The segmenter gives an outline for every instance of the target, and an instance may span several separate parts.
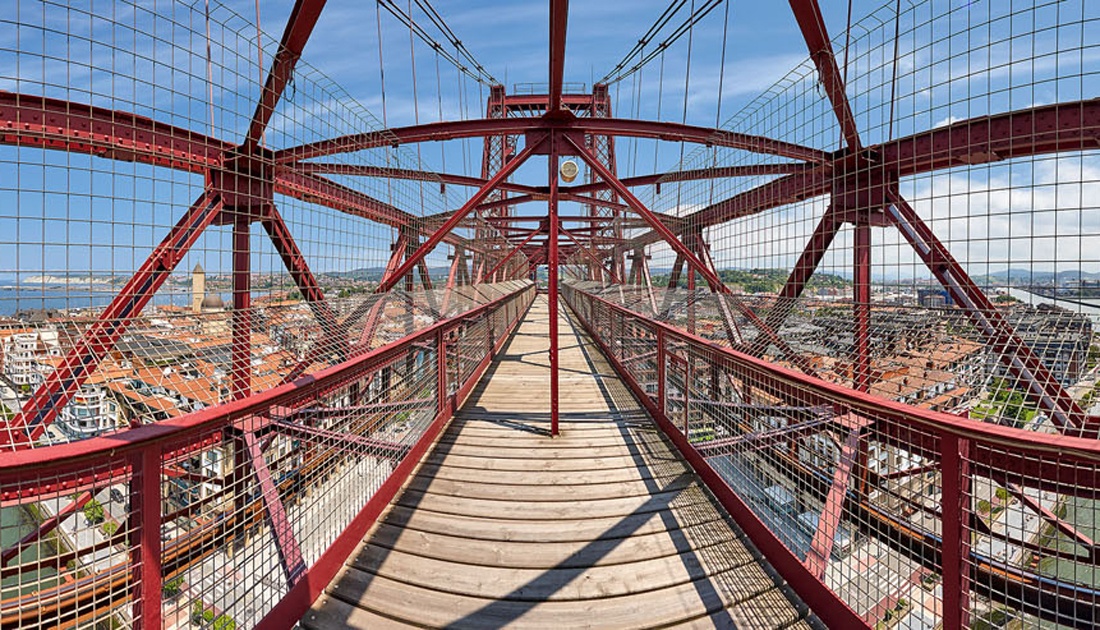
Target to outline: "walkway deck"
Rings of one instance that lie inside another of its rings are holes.
[[[560,321],[562,436],[548,438],[548,302],[540,296],[512,339],[401,494],[301,623],[308,628],[463,627],[661,627],[665,626],[778,628],[809,625],[804,605],[794,601],[681,460],[588,338],[563,315]]]

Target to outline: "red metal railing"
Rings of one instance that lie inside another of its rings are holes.
[[[253,396],[167,421],[79,442],[8,453],[0,464],[0,505],[7,510],[24,510],[40,516],[59,515],[3,552],[0,627],[60,627],[102,622],[156,628],[193,619],[206,624],[225,617],[243,626],[275,627],[300,617],[332,577],[399,488],[460,402],[465,398],[534,299],[534,285],[522,281],[506,295],[341,364]]]
[[[1092,532],[1100,491],[1100,442],[1039,429],[1025,430],[984,423],[879,398],[738,352],[630,310],[610,299],[568,286],[562,295],[658,423],[768,559],[818,615],[832,627],[849,627],[912,615],[952,628],[969,627],[971,621],[1023,620],[1026,625],[1037,617],[1074,627],[1095,627],[1100,596],[1096,581],[1099,556]]]

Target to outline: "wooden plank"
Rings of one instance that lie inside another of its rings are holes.
[[[464,467],[455,465],[449,459],[445,465],[425,463],[420,469],[418,474],[464,483],[483,483],[490,474],[493,480],[512,485],[529,485],[533,486],[554,485],[568,486],[650,480],[655,478],[651,467],[641,468],[631,465],[612,468],[600,468],[595,470],[565,471],[520,470],[496,469],[489,470],[479,467]],[[665,475],[658,473],[657,478],[665,478]]]
[[[645,496],[605,499],[533,502],[528,503],[511,500],[495,500],[452,497],[419,492],[413,490],[405,491],[397,501],[398,505],[458,515],[479,515],[489,518],[500,518],[514,520],[552,520],[590,518],[631,514],[635,512],[650,512],[664,510],[670,505],[682,505],[708,502],[700,485],[688,476],[684,481],[678,482],[668,491]]]
[[[684,474],[681,470],[679,474],[665,474],[653,479],[570,485],[550,483],[541,485],[521,484],[509,484],[493,477],[487,477],[478,482],[453,481],[419,474],[411,480],[407,486],[408,490],[450,497],[504,501],[553,502],[586,501],[607,499],[650,496],[651,488],[667,486]]]
[[[629,456],[641,450],[659,450],[657,454],[669,458],[674,457],[663,443],[657,446],[651,445],[630,445],[623,443],[618,445],[591,447],[586,449],[556,448],[543,449],[538,452],[539,457],[551,459],[562,459],[575,458],[586,459],[609,457]],[[456,443],[443,443],[449,454],[477,457],[531,459],[533,455],[530,449],[508,449],[483,446],[460,442]]]
[[[562,318],[562,437],[548,437],[545,299],[536,303],[485,381],[479,385],[394,503],[302,624],[313,629],[341,626],[379,628],[422,626],[561,628],[565,626],[627,628],[685,624],[689,627],[783,627],[806,617],[785,595],[759,558],[659,432],[592,343]]]
[[[541,602],[607,598],[661,590],[737,569],[740,590],[736,595],[747,600],[752,595],[774,588],[772,581],[747,553],[736,554],[712,547],[705,549],[710,552],[705,562],[699,553],[687,552],[678,555],[643,559],[625,564],[588,566],[580,568],[517,568],[493,566],[484,562],[468,564],[409,554],[368,544],[349,560],[349,565],[371,575],[358,577],[367,582],[374,576],[381,576],[422,587],[454,594],[491,599]]]
[[[491,562],[494,567],[532,569],[567,568],[571,569],[624,564],[643,560],[674,556],[683,553],[685,544],[692,549],[701,550],[718,545],[722,552],[736,554],[743,565],[755,561],[756,556],[745,546],[729,539],[729,526],[720,519],[680,528],[659,515],[654,516],[661,528],[644,533],[639,529],[650,517],[640,515],[635,522],[614,521],[606,530],[585,539],[560,542],[551,545],[539,540],[521,542],[495,539],[473,539],[454,534],[450,529],[427,532],[384,523],[370,537],[371,544],[398,552],[470,565]],[[617,526],[623,535],[616,535]]]
[[[350,570],[315,611],[337,625],[327,627],[369,627],[370,618],[364,619],[357,614],[363,610],[426,627],[503,627],[511,625],[534,629],[560,630],[564,627],[634,628],[668,626],[716,612],[734,603],[726,594],[709,591],[704,584],[689,583],[658,591],[621,597],[571,601],[529,602],[475,598],[425,589],[387,578]],[[713,595],[706,597],[700,596],[700,591]],[[751,627],[762,626],[759,619]]]
[[[445,514],[399,506],[393,506],[383,522],[412,531],[441,532],[469,540],[482,540],[508,542],[540,542],[548,545],[577,542],[586,543],[601,537],[611,539],[620,537],[612,529],[624,520],[621,515],[600,518],[564,519],[553,521],[517,521]],[[635,520],[635,535],[644,535],[675,530],[685,526],[692,526],[721,519],[714,509],[691,505],[660,512],[642,513],[628,517]]]
[[[488,470],[577,471],[600,470],[627,467],[637,468],[638,464],[636,458],[628,454],[612,457],[594,457],[590,459],[577,458],[565,459],[541,459],[499,458],[485,451],[478,455],[458,455],[436,451],[427,456],[426,463],[468,467]]]

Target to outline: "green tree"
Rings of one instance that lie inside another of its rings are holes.
[[[83,512],[88,522],[92,524],[97,524],[103,522],[105,518],[105,512],[101,503],[95,499],[91,499],[83,508]]]

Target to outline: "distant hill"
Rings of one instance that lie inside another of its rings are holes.
[[[783,269],[721,269],[717,273],[724,284],[740,286],[746,293],[776,293],[781,290],[789,276],[791,270]],[[813,289],[825,287],[834,287],[839,288],[850,286],[850,281],[838,275],[822,273],[815,273],[807,284],[807,289]],[[652,276],[654,284],[667,286],[670,270]],[[680,286],[687,287],[686,273],[680,279]]]
[[[385,271],[385,267],[368,267],[348,271],[336,272],[325,272],[318,275],[347,279],[365,281],[379,281]],[[433,278],[442,277],[446,277],[450,271],[449,267],[439,267],[435,268],[429,268],[429,273]]]
[[[1058,272],[1042,271],[1009,268],[1001,271],[993,272],[983,276],[973,277],[978,284],[1003,284],[1020,285],[1043,284],[1056,284],[1061,285],[1072,281],[1089,280],[1100,280],[1100,272],[1085,272],[1077,270],[1071,270]]]

